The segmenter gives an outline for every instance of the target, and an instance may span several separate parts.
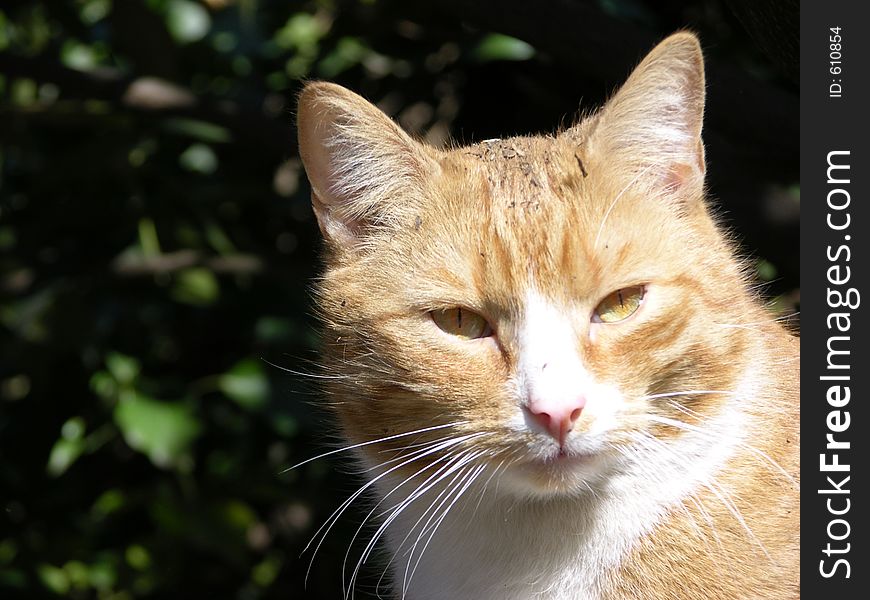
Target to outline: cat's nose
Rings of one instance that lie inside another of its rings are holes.
[[[566,399],[544,399],[532,398],[527,407],[527,411],[535,422],[562,446],[568,434],[573,428],[586,404],[586,398],[582,394]]]

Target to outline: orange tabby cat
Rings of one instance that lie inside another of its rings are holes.
[[[705,204],[702,128],[704,82],[702,54],[694,35],[679,32],[655,47],[603,109],[559,135],[491,140],[469,147],[439,150],[415,142],[371,103],[330,83],[310,83],[299,98],[299,147],[312,187],[312,200],[326,244],[325,271],[316,297],[324,323],[329,396],[344,433],[366,469],[368,482],[347,504],[374,490],[377,503],[368,515],[376,530],[354,569],[348,563],[348,589],[378,540],[387,543],[393,596],[415,600],[646,599],[790,599],[799,597],[798,484],[799,344],[763,308],[748,288],[745,269]]]

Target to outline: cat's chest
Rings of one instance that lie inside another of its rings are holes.
[[[408,600],[440,600],[466,598],[485,600],[597,600],[606,576],[630,550],[633,544],[659,521],[661,509],[638,498],[612,497],[607,500],[580,497],[544,504],[517,500],[472,498],[458,510],[451,511],[440,521],[437,515],[430,522],[425,508],[404,511],[388,541],[393,559],[394,590]]]

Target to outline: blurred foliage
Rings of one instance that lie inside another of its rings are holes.
[[[287,468],[321,451],[336,439],[333,427],[316,410],[317,388],[305,373],[316,373],[316,337],[307,287],[316,273],[317,232],[293,138],[293,100],[304,78],[330,78],[369,96],[414,134],[438,144],[451,136],[467,141],[530,131],[547,131],[576,110],[581,97],[598,102],[625,72],[606,82],[569,71],[567,64],[500,30],[480,29],[446,12],[422,10],[424,4],[367,0],[73,0],[65,2],[7,1],[0,4],[0,597],[139,598],[339,598],[338,567],[355,528],[353,516],[340,520],[323,544],[303,587],[311,554],[300,555],[309,538],[352,488],[355,480],[332,461],[317,461],[290,472]],[[777,80],[718,2],[661,3],[611,0],[588,3],[617,20],[663,34],[689,24],[716,41],[715,52],[763,78]],[[759,258],[759,273],[788,304],[797,285],[794,265],[778,257]],[[746,202],[772,197],[793,214],[798,206],[795,170],[758,185]]]

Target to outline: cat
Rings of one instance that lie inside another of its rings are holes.
[[[313,206],[324,240],[324,272],[316,287],[316,305],[323,322],[326,393],[342,432],[368,479],[333,518],[352,502],[374,495],[367,517],[374,534],[357,562],[347,563],[347,592],[376,545],[385,542],[392,597],[411,600],[786,599],[799,598],[799,342],[762,305],[752,290],[747,266],[705,202],[705,158],[701,135],[705,96],[703,57],[696,35],[679,31],[656,46],[604,106],[560,134],[495,140],[442,150],[415,141],[372,104],[337,84],[309,82],[298,102],[299,150],[311,185]]]

